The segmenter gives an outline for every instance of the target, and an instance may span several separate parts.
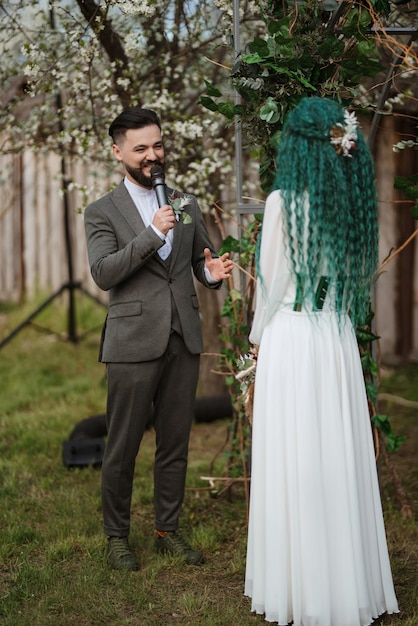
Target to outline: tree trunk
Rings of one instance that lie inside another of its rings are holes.
[[[197,282],[196,287],[201,309],[204,348],[205,352],[201,355],[200,375],[197,396],[219,396],[228,393],[223,376],[213,372],[218,369],[219,356],[222,345],[219,336],[221,332],[220,323],[221,325],[221,310],[226,287],[223,285],[220,290],[213,290],[205,288],[204,286]],[[221,244],[221,239],[219,231],[212,217],[208,215],[204,216],[209,235],[216,251],[219,249]]]

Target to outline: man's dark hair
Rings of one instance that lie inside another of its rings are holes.
[[[109,134],[115,143],[125,136],[127,130],[132,129],[141,128],[152,125],[157,125],[161,131],[161,123],[159,117],[154,111],[136,106],[127,108],[118,115],[109,127]]]

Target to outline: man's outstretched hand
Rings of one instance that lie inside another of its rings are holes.
[[[205,265],[207,269],[210,273],[214,280],[219,281],[230,277],[233,268],[233,264],[229,257],[229,253],[225,253],[221,256],[217,258],[212,258],[209,248],[204,248],[205,261]]]

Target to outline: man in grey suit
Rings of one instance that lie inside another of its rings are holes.
[[[133,478],[136,458],[152,405],[156,435],[154,471],[154,490],[156,547],[159,552],[180,555],[188,565],[204,562],[201,552],[192,548],[177,531],[184,494],[189,440],[198,375],[200,354],[203,348],[199,308],[192,274],[207,287],[217,289],[233,268],[227,253],[218,258],[213,250],[196,198],[167,189],[169,203],[160,207],[151,181],[151,168],[157,164],[164,170],[164,148],[159,117],[152,111],[133,106],[124,111],[110,124],[109,133],[113,140],[113,154],[123,167],[124,179],[115,189],[86,208],[84,216],[88,253],[92,276],[99,287],[109,293],[108,312],[102,335],[99,360],[106,363],[108,389],[107,396],[107,442],[102,469],[102,500],[104,531],[108,538],[108,561],[113,569],[138,570],[139,563],[128,542]]]

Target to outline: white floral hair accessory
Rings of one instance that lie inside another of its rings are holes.
[[[354,112],[349,113],[346,109],[344,112],[344,124],[338,123],[331,127],[330,132],[330,141],[337,153],[350,158],[352,157],[351,150],[356,148],[356,141],[358,137],[357,131],[358,125],[358,121]]]

